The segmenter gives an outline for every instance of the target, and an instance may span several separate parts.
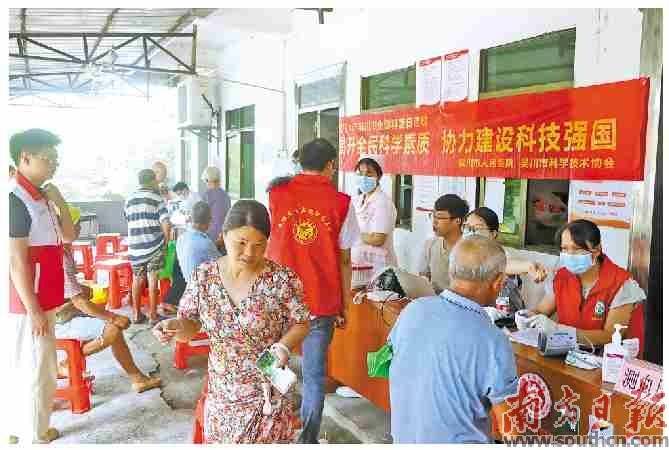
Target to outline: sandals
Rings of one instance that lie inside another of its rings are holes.
[[[153,389],[161,386],[161,379],[157,377],[146,377],[144,381],[132,383],[132,387],[137,393],[141,393],[145,391]]]
[[[48,428],[48,429],[45,434],[41,436],[38,440],[32,442],[35,444],[47,444],[59,438],[60,437],[60,433],[57,429],[53,428]]]
[[[133,312],[133,316],[131,318],[131,323],[134,324],[139,324],[143,323],[147,320],[147,316],[140,312],[138,316],[136,318]]]
[[[169,318],[159,314],[157,314],[157,318],[155,319],[149,319],[149,325],[153,327],[154,326],[158,323]]]

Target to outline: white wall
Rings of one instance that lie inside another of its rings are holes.
[[[255,194],[257,200],[267,204],[266,186],[273,177],[272,170],[279,151],[282,147],[284,125],[283,120],[284,95],[279,91],[283,91],[284,57],[284,41],[274,36],[255,33],[239,41],[226,46],[219,57],[217,75],[220,85],[221,100],[223,112],[250,105],[255,105]],[[225,137],[221,145],[220,161],[212,161],[218,164],[221,170],[225,170]],[[230,80],[258,86],[258,87],[244,85],[224,80]],[[225,122],[222,127],[225,131]]]
[[[638,9],[487,9],[465,10],[441,9],[335,9],[335,13],[326,15],[326,25],[320,25],[297,11],[293,21],[294,33],[287,38],[283,84],[287,92],[287,149],[296,147],[297,117],[294,92],[294,80],[307,73],[332,64],[346,62],[346,82],[345,102],[340,109],[343,115],[360,114],[360,82],[362,77],[408,66],[420,59],[465,49],[470,51],[470,101],[478,100],[479,50],[559,30],[576,27],[575,86],[583,86],[638,77],[642,16]],[[280,95],[226,84],[223,89],[224,110],[256,103],[256,156],[264,155],[265,160],[256,162],[256,192],[259,199],[266,199],[259,187],[267,180],[273,154],[281,140],[282,109]],[[258,38],[225,49],[220,63],[226,76],[278,87],[282,85],[282,45],[276,41]],[[403,267],[414,268],[421,244],[432,233],[423,213],[414,212],[414,232],[397,230],[395,240],[398,257]],[[603,229],[604,247],[618,264],[626,266],[629,252],[629,231]],[[439,185],[453,187],[470,197],[475,190],[474,178],[456,180],[440,177]],[[519,251],[518,256],[541,260],[552,266],[555,262],[555,256]],[[346,191],[350,190],[350,180],[345,180]]]

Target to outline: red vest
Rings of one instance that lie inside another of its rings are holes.
[[[63,305],[64,299],[63,245],[56,215],[41,192],[34,186],[21,174],[17,171],[15,183],[10,184],[10,189],[25,205],[31,217],[31,225],[28,238],[29,277],[40,306],[43,311],[47,311]],[[10,296],[9,309],[10,313],[25,314],[25,309],[10,277]]]
[[[316,316],[327,316],[339,314],[342,308],[342,295],[341,288],[339,235],[346,217],[350,203],[350,197],[337,191],[329,179],[323,176],[299,174],[286,183],[273,187],[269,194],[269,200],[272,228],[267,253],[268,258],[293,270],[299,275],[304,286],[304,299],[311,313]]]
[[[631,278],[630,273],[614,264],[606,255],[601,265],[598,278],[585,300],[583,299],[580,279],[565,268],[561,268],[556,275],[553,283],[559,322],[579,329],[588,330],[603,329],[608,313],[611,302],[626,281]],[[634,309],[625,336],[629,338],[638,337],[640,341],[640,352],[643,352],[644,324],[644,305],[642,301]]]

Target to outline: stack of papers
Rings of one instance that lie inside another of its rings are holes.
[[[511,341],[519,343],[525,345],[533,347],[538,347],[538,340],[539,330],[535,328],[529,328],[524,330],[520,330],[512,333],[511,332],[509,336]]]

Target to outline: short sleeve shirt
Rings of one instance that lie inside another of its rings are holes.
[[[397,215],[396,207],[383,191],[377,190],[367,198],[362,194],[352,199],[361,233],[381,233],[387,235],[383,246],[377,247],[365,244],[359,236],[352,250],[353,264],[392,265],[397,266],[397,260],[394,250],[393,236]]]
[[[647,298],[645,293],[634,279],[630,278],[624,282],[622,286],[615,295],[610,305],[610,309],[612,309],[626,305],[638,303],[643,301]],[[554,296],[554,280],[555,274],[553,271],[546,279],[544,283],[544,290],[547,295]],[[583,298],[586,298],[593,286],[584,286],[582,289]]]
[[[354,244],[359,237],[360,231],[357,219],[355,213],[355,209],[352,204],[349,204],[346,217],[339,234],[339,243],[340,249],[345,250],[351,249]]]
[[[444,248],[444,237],[434,237],[426,241],[421,255],[418,269],[419,273],[429,273],[432,284],[436,292],[440,292],[448,287],[450,283],[449,268],[449,258],[451,247]]]
[[[10,238],[28,238],[32,221],[26,205],[13,193],[9,193],[9,234]]]
[[[389,336],[393,354],[390,370],[391,431],[394,443],[491,443],[489,412],[491,408],[517,392],[517,374],[514,354],[510,342],[499,329],[492,324],[483,310],[478,304],[446,289],[441,295],[422,299],[411,303],[402,311]]]

